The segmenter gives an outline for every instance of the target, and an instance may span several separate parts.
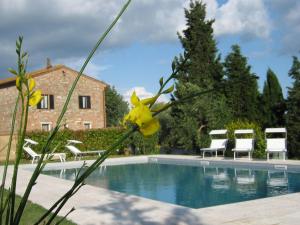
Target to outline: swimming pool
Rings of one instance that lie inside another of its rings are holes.
[[[153,159],[148,163],[117,165],[102,167],[95,171],[86,181],[87,184],[129,194],[188,207],[193,208],[198,208],[251,200],[268,197],[292,193],[300,191],[300,173],[287,170],[284,166],[273,166],[269,168],[262,168],[239,165],[210,164],[207,162],[186,165],[182,164],[166,162],[160,162]],[[45,174],[69,180],[74,180],[77,169],[63,169],[61,170],[51,170],[43,172]]]

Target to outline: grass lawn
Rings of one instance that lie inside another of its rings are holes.
[[[34,224],[42,214],[46,212],[46,209],[40,206],[29,201],[28,201],[20,224],[23,225],[25,225]],[[75,225],[75,223],[73,223],[70,221],[66,219],[61,223],[59,224],[66,225]],[[62,219],[62,217],[57,217],[52,224],[54,224]],[[18,196],[17,195],[16,202],[17,207],[19,203],[21,198]],[[5,198],[7,195],[7,193],[5,193]]]

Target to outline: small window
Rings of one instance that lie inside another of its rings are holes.
[[[42,123],[41,125],[42,131],[50,131],[51,129],[51,123]]]
[[[54,109],[54,96],[52,95],[43,94],[43,96],[42,94],[43,98],[39,104],[38,102],[37,108],[40,109]]]
[[[85,122],[84,125],[84,129],[88,130],[91,129],[91,123],[89,122]]]
[[[90,96],[79,96],[79,108],[82,109],[91,109],[91,103]]]

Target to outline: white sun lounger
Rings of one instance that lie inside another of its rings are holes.
[[[99,156],[105,152],[107,150],[103,150],[87,151],[82,151],[78,149],[75,145],[75,144],[79,144],[83,143],[81,141],[73,140],[68,140],[68,142],[66,146],[65,146],[74,156],[75,161],[78,157],[80,159],[82,156],[94,154],[98,154]]]
[[[286,128],[266,128],[265,133],[266,142],[267,146],[266,148],[267,156],[267,160],[269,160],[269,157],[270,153],[282,153],[284,161],[286,158],[287,149],[286,144],[287,146],[287,133]],[[284,137],[282,138],[268,138],[267,135],[272,133],[280,133],[284,134]]]
[[[226,148],[228,140],[227,138],[225,139],[214,139],[213,136],[216,135],[223,135],[223,136],[227,134],[227,130],[212,130],[209,134],[211,137],[211,143],[209,148],[201,148],[200,151],[202,151],[203,158],[205,157],[205,153],[208,152],[215,152],[215,157],[217,157],[217,155],[218,151],[222,151],[223,155],[223,157],[226,149]]]
[[[23,139],[25,140],[25,144],[23,145],[23,149],[32,159],[32,164],[36,161],[37,161],[41,158],[41,154],[37,154],[30,146],[31,145],[36,145],[39,143],[30,139]],[[65,162],[66,160],[66,154],[64,153],[49,153],[51,154],[46,154],[45,157],[46,161],[48,159],[59,159],[61,162]]]
[[[252,129],[245,129],[241,130],[235,130],[234,134],[235,136],[235,148],[231,150],[234,152],[234,160],[235,160],[238,153],[248,153],[248,157],[250,161],[251,160],[251,156],[254,149],[254,130]],[[251,138],[238,138],[236,137],[237,133],[238,135],[245,134],[252,134],[253,137]]]

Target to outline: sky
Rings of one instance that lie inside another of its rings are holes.
[[[121,8],[125,0],[22,0],[0,0],[0,79],[10,76],[6,68],[15,68],[16,61],[15,46],[15,40],[20,35],[24,35],[24,48],[29,54],[28,71],[44,68],[46,64],[46,57],[50,58],[53,65],[58,64],[64,64],[74,69],[79,70],[85,58],[99,37]],[[174,57],[183,52],[177,33],[182,31],[186,26],[184,14],[184,9],[189,7],[189,0],[133,0],[128,9],[104,42],[87,68],[85,73],[103,81],[113,86],[128,100],[134,89],[141,98],[153,95],[159,87],[158,81],[160,77],[168,77],[171,71],[171,63]],[[288,75],[292,62],[292,56],[299,56],[300,50],[300,0],[202,0],[206,3],[208,19],[215,19],[213,26],[218,48],[223,60],[230,51],[233,44],[239,44],[243,52],[252,68],[252,72],[259,76],[259,85],[261,90],[265,80],[267,68],[271,68],[277,75],[286,97],[287,88],[292,82]],[[160,100],[167,101],[167,96]]]

